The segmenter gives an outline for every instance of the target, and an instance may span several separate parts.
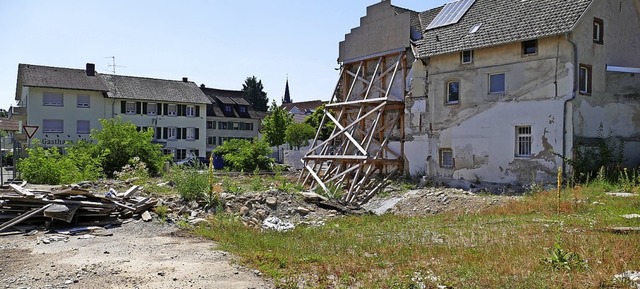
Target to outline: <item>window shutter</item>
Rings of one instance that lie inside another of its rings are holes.
[[[162,105],[161,103],[157,103],[156,106],[157,106],[156,109],[156,115],[162,115]]]
[[[156,127],[155,130],[154,138],[157,139],[161,139],[162,133],[162,129],[160,127]]]
[[[122,114],[126,113],[126,101],[122,100],[124,101],[121,101],[121,112]]]
[[[162,139],[167,139],[168,137],[168,129],[169,128],[165,127],[161,129],[163,129],[163,132]]]
[[[195,108],[195,113],[196,117],[199,117],[200,116],[200,112],[199,107],[201,106],[196,105]]]
[[[182,108],[182,105],[178,104],[176,107],[177,112],[177,116],[184,116]]]
[[[186,105],[182,105],[182,116],[186,116],[186,110],[187,106]]]
[[[146,116],[147,112],[147,107],[148,103],[147,102],[143,102],[142,105],[142,114],[145,114]]]
[[[140,114],[142,110],[141,107],[142,106],[141,102],[136,102],[136,114]]]
[[[164,103],[166,104],[163,104],[163,112],[162,110],[163,114],[161,115],[167,115],[168,111],[168,104]]]
[[[198,140],[199,140],[199,128],[195,128],[195,139]]]
[[[186,139],[187,137],[187,131],[186,133],[187,128],[182,128],[181,131],[182,129],[182,133],[183,139]]]

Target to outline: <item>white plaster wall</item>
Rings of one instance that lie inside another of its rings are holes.
[[[23,89],[23,93],[29,93],[25,95],[28,100],[27,113],[27,123],[24,125],[34,125],[39,127],[33,138],[38,138],[45,146],[63,146],[66,141],[74,142],[81,139],[85,140],[89,140],[89,134],[77,134],[77,120],[90,120],[90,129],[100,129],[99,119],[110,116],[105,115],[105,108],[106,102],[101,92],[91,91],[39,88],[33,87],[29,89]],[[43,119],[63,119],[64,128],[62,133],[44,133],[43,128]],[[63,107],[51,106],[43,106],[43,92],[63,93]],[[77,95],[90,95],[90,108],[77,108]]]
[[[184,139],[178,140],[166,140],[166,148],[179,149],[185,149],[189,150],[198,148],[200,156],[205,156],[206,150],[206,104],[180,103],[174,103],[178,104],[199,105],[199,117],[174,116],[160,115],[151,116],[147,115],[137,114],[132,115],[128,114],[119,113],[120,103],[121,99],[115,101],[117,109],[113,116],[121,116],[124,121],[130,121],[137,126],[142,127],[180,127],[178,128],[190,127],[199,128],[199,139],[195,140],[188,140]],[[155,119],[156,124],[153,123]]]

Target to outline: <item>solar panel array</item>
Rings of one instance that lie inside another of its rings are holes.
[[[448,25],[457,23],[467,11],[473,4],[476,0],[460,0],[446,4],[444,7],[427,27],[427,30],[436,28]]]

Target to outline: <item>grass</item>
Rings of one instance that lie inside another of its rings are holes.
[[[451,213],[425,217],[406,217],[390,215],[346,217],[329,221],[322,227],[300,227],[288,232],[261,232],[244,226],[236,217],[220,214],[211,219],[210,225],[196,228],[197,233],[217,241],[223,249],[238,255],[243,264],[258,269],[275,280],[279,288],[416,288],[436,288],[439,284],[456,288],[606,288],[623,285],[613,283],[613,275],[630,270],[640,270],[640,234],[618,235],[600,229],[611,226],[640,226],[640,220],[623,219],[620,215],[634,213],[640,211],[640,197],[624,198],[606,196],[605,190],[616,189],[615,185],[596,183],[563,191],[558,215],[556,192],[539,192],[475,214]],[[575,258],[580,266],[556,266],[566,258]]]

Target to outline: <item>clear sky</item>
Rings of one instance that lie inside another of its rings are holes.
[[[115,56],[117,74],[179,80],[185,77],[199,85],[216,88],[240,90],[246,77],[254,75],[263,82],[265,92],[279,103],[283,95],[287,75],[293,102],[316,99],[329,100],[338,79],[337,64],[338,44],[351,29],[358,26],[360,17],[365,15],[367,6],[380,2],[375,0],[324,0],[320,1],[288,0],[264,1],[256,0],[210,1],[118,0],[101,1],[41,0],[22,0],[18,1],[0,1],[0,108],[7,109],[14,104],[17,70],[19,63],[84,69],[86,62],[95,63],[98,73],[111,73],[112,56]],[[393,0],[391,4],[421,12],[453,0]]]

